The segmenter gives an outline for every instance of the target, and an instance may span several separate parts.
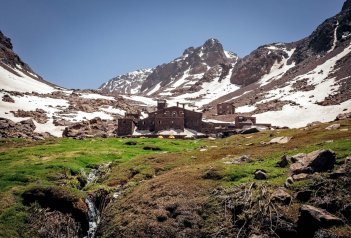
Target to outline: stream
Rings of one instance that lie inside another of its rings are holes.
[[[88,195],[85,201],[88,207],[89,227],[87,234],[88,235],[83,238],[94,238],[99,224],[100,222],[100,213],[95,204],[93,200],[92,196]],[[100,165],[97,169],[92,169],[88,175],[86,176],[87,178],[87,182],[83,189],[87,187],[87,186],[95,181],[99,178],[100,174],[101,171],[107,169],[110,165],[110,163],[106,163],[108,164],[104,164]]]

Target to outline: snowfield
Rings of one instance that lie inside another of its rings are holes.
[[[57,91],[55,88],[46,84],[36,80],[26,75],[19,70],[15,69],[13,69],[16,73],[20,75],[21,76],[18,76],[10,72],[4,68],[0,67],[0,88],[9,91],[28,92],[49,93],[56,91]]]
[[[318,66],[313,70],[303,75],[298,76],[289,82],[285,87],[276,89],[269,91],[265,99],[255,104],[259,104],[276,99],[285,100],[290,100],[296,102],[298,106],[285,105],[281,111],[272,111],[253,115],[256,116],[258,121],[263,121],[272,123],[272,125],[283,126],[287,126],[295,128],[305,126],[309,123],[315,121],[327,122],[335,119],[338,114],[343,113],[351,112],[351,100],[346,101],[339,105],[321,106],[315,103],[322,101],[334,91],[338,90],[339,86],[335,82],[335,78],[328,78],[328,75],[332,73],[335,69],[334,67],[337,61],[348,55],[351,51],[351,45],[337,55],[324,63]],[[294,91],[292,85],[302,79],[307,79],[308,85],[313,85],[315,89],[308,91]]]

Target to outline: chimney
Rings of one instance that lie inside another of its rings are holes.
[[[185,109],[185,103],[182,104],[183,109]]]
[[[157,110],[161,110],[165,108],[166,108],[166,100],[157,100]]]
[[[177,102],[177,107],[179,107],[179,102]]]

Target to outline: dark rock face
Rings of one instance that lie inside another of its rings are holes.
[[[21,71],[27,72],[31,72],[29,73],[35,74],[29,66],[23,62],[20,58],[13,50],[13,46],[11,42],[11,39],[7,37],[0,31],[0,65],[7,65],[13,68],[16,68],[20,70],[22,70],[17,67],[18,64],[23,70]]]
[[[316,30],[308,37],[298,42],[295,52],[292,56],[291,60],[296,62],[297,64],[312,56],[321,55],[325,54],[329,50],[333,47],[334,35],[334,31],[337,27],[337,31],[336,33],[338,41],[344,41],[343,36],[344,32],[351,32],[351,26],[350,24],[351,20],[351,14],[350,1],[346,1],[343,7],[341,12],[334,17],[328,19],[318,26]]]
[[[239,60],[234,69],[231,78],[231,82],[239,85],[246,86],[253,83],[258,81],[261,77],[269,72],[275,62],[281,62],[284,58],[288,58],[288,55],[284,49],[288,49],[292,48],[292,44],[277,44],[279,45],[272,44],[271,46],[265,45],[267,46],[262,46],[255,50],[247,56]],[[268,49],[273,46],[277,49],[275,50]]]
[[[349,8],[351,8],[351,0],[349,0],[345,1],[345,3],[343,5],[342,9],[343,11]]]

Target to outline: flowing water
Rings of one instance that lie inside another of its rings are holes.
[[[100,221],[100,213],[98,209],[97,209],[93,200],[91,196],[88,195],[85,201],[88,207],[89,227],[88,231],[87,232],[87,236],[83,238],[94,238]],[[87,182],[85,186],[86,187],[97,179],[99,178],[99,172],[104,169],[108,168],[110,165],[110,163],[107,164],[99,165],[98,169],[92,169],[88,175],[87,178]]]

